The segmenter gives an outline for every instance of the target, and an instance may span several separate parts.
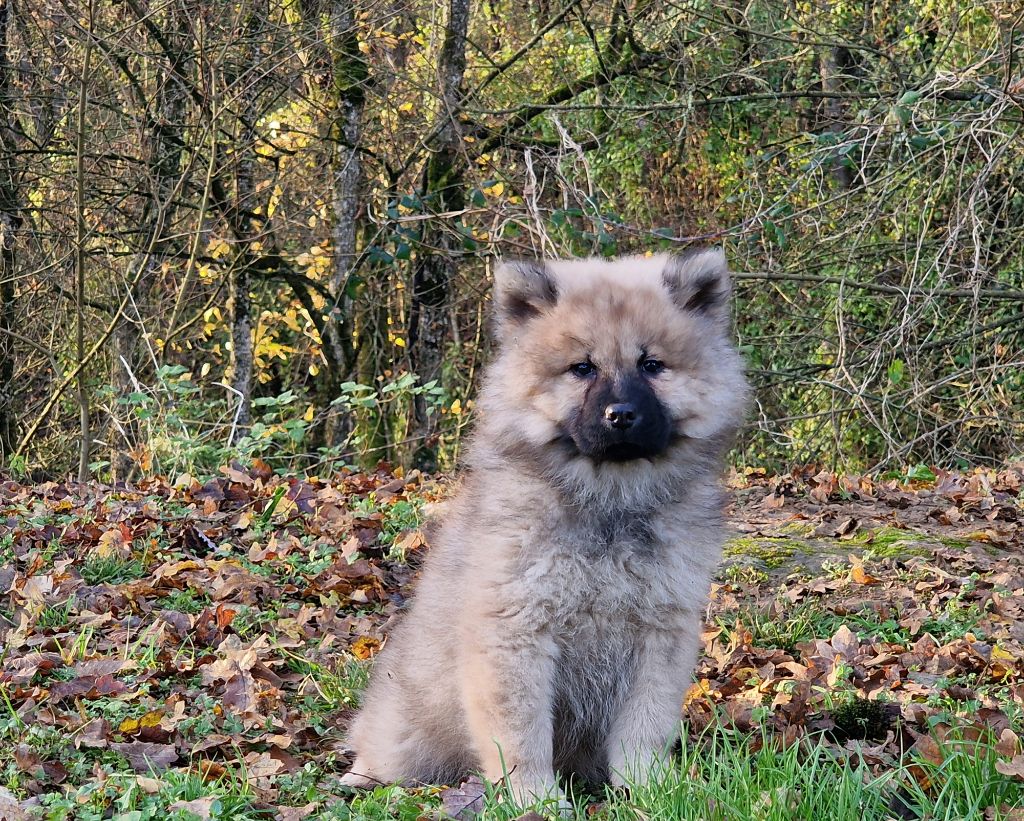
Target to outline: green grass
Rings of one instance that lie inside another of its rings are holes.
[[[288,668],[292,671],[306,676],[313,685],[319,697],[315,702],[307,702],[307,708],[318,710],[333,710],[343,707],[359,707],[362,692],[369,680],[370,664],[353,657],[346,658],[336,667],[332,669],[320,664],[292,654],[288,660]]]
[[[963,636],[968,632],[979,633],[979,623],[984,615],[980,606],[974,602],[964,604],[958,597],[946,602],[942,611],[935,616],[924,621],[921,628],[922,632],[931,634],[942,644]]]
[[[72,596],[62,604],[53,604],[46,607],[41,611],[36,621],[36,630],[57,630],[69,625],[71,616],[77,612],[79,602]]]
[[[797,819],[851,819],[884,818],[892,777],[874,778],[863,766],[849,767],[840,762],[824,744],[794,745],[782,751],[767,738],[762,749],[754,752],[751,738],[718,729],[705,741],[690,746],[648,786],[631,788],[629,797],[611,801],[603,818],[625,821],[630,818],[740,821],[746,819],[765,821]]]
[[[136,777],[123,774],[112,774],[99,785],[92,783],[66,793],[51,793],[41,796],[47,821],[99,821],[112,818],[122,821],[194,821],[202,815],[181,808],[169,809],[176,803],[208,798],[208,818],[226,821],[271,821],[274,813],[258,807],[262,803],[242,776],[225,777],[213,782],[206,781],[198,773],[172,771],[154,775],[159,785],[156,792],[148,792],[141,787]]]
[[[171,592],[157,602],[161,608],[181,613],[194,614],[200,613],[211,601],[206,594],[191,588],[185,588]]]
[[[602,795],[575,795],[573,818],[594,821],[805,821],[873,821],[896,817],[893,808],[902,804],[914,817],[938,821],[961,821],[968,818],[1004,818],[998,809],[1024,806],[1024,783],[1013,781],[995,771],[996,756],[992,745],[953,741],[943,745],[946,760],[938,766],[913,755],[902,765],[876,776],[863,765],[854,765],[826,743],[810,740],[782,749],[767,736],[752,737],[722,729],[713,729],[656,772],[649,784],[632,786],[628,791],[606,788]],[[381,821],[398,818],[412,821],[436,811],[441,803],[434,789],[410,790],[388,786],[355,796],[348,804],[337,803],[316,817],[344,821]],[[487,793],[482,818],[506,821],[517,818],[525,808],[517,807],[500,788]],[[927,789],[912,775],[911,763],[927,776]]]
[[[628,791],[607,788],[596,794],[573,794],[571,817],[585,821],[818,821],[874,821],[895,817],[894,806],[903,806],[910,817],[941,821],[975,818],[1005,819],[1010,809],[1024,807],[1024,782],[998,774],[994,739],[968,740],[954,735],[941,745],[943,761],[938,764],[911,754],[894,767],[875,774],[826,739],[807,739],[783,749],[769,733],[747,735],[715,725],[657,770],[648,784],[632,786]],[[61,751],[70,771],[87,784],[43,795],[43,818],[53,821],[113,818],[129,821],[194,821],[187,811],[169,809],[177,802],[206,799],[210,819],[269,820],[238,762],[229,766],[229,774],[211,784],[192,771],[157,772],[145,791],[110,752],[65,750],[66,739],[51,728],[20,726],[10,714],[0,734],[41,752]],[[331,782],[340,768],[332,757],[279,779],[282,803],[301,805],[316,800],[321,806],[310,818],[331,821],[409,821],[440,817],[441,799],[439,788],[407,789],[388,785],[369,792],[352,792]],[[326,702],[353,704],[365,683],[369,666],[354,660],[336,672],[296,657],[289,666],[313,679]],[[517,805],[501,786],[488,786],[481,818],[490,821],[513,821],[528,809]],[[21,788],[25,775],[12,765],[0,768],[0,779],[10,788]],[[113,723],[140,709],[119,703],[103,713]],[[211,731],[214,727],[191,727],[182,725],[184,738]],[[109,774],[98,783],[87,776],[98,765]],[[555,818],[549,809],[542,817]]]
[[[264,632],[276,619],[275,613],[264,611],[255,606],[240,606],[230,625],[242,640],[251,641]]]
[[[850,544],[861,546],[873,556],[879,558],[899,558],[913,555],[926,556],[930,554],[931,550],[918,546],[919,542],[936,540],[923,534],[901,529],[888,527],[874,528],[858,532],[849,540]]]
[[[14,534],[9,532],[0,535],[0,564],[8,563],[13,561],[15,556],[14,551]]]
[[[965,603],[958,598],[951,598],[938,613],[922,622],[921,629],[914,637],[895,617],[880,620],[877,613],[869,607],[857,612],[839,616],[822,607],[819,602],[808,601],[793,605],[783,601],[773,612],[753,604],[744,604],[735,609],[718,614],[716,622],[727,629],[733,629],[738,624],[750,632],[755,646],[781,649],[791,653],[801,644],[817,638],[830,638],[844,624],[863,640],[872,640],[909,645],[920,635],[930,633],[941,645],[973,631],[977,632],[984,613],[977,603]]]
[[[891,642],[907,642],[912,640],[907,630],[894,619],[879,620],[876,613],[869,608],[857,613],[839,616],[825,609],[817,602],[808,601],[795,605],[783,603],[776,613],[754,605],[742,605],[736,609],[721,613],[716,619],[717,623],[728,629],[734,629],[738,624],[750,632],[754,646],[781,649],[794,654],[800,644],[817,639],[828,639],[844,624],[864,640],[879,640]]]
[[[93,556],[87,559],[81,568],[81,576],[89,585],[110,584],[122,584],[143,578],[147,573],[143,562],[133,558],[124,558],[114,555],[107,556]]]
[[[381,527],[377,542],[389,549],[388,558],[397,561],[405,561],[403,551],[395,549],[394,544],[397,538],[405,532],[420,527],[423,518],[422,511],[424,500],[418,497],[411,497],[395,500],[378,500],[372,492],[366,498],[351,503],[351,509],[354,513],[369,516],[380,513],[381,519]]]
[[[915,780],[908,792],[911,806],[915,804],[923,810],[918,817],[940,819],[974,818],[999,819],[1006,817],[1000,808],[1021,810],[1024,806],[1024,782],[1001,775],[995,768],[998,758],[993,743],[994,739],[967,740],[955,734],[941,746],[944,758],[940,765],[920,758],[916,760],[932,785],[927,791]]]

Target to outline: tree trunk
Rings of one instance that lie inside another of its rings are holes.
[[[819,66],[822,92],[835,93],[841,90],[841,76],[839,56],[839,47],[829,46],[823,48],[819,55]],[[823,105],[826,130],[839,135],[845,131],[842,100],[832,97],[825,100]],[[853,178],[845,156],[836,151],[833,156],[832,163],[833,176],[838,186],[844,190],[850,189],[853,183]]]
[[[368,66],[360,53],[355,19],[356,8],[353,0],[331,0],[329,31],[333,82],[333,122],[330,135],[332,146],[331,162],[333,213],[332,239],[333,267],[328,285],[332,302],[323,343],[328,349],[333,371],[321,383],[321,403],[326,406],[337,397],[339,384],[351,374],[354,367],[352,278],[357,255],[358,217],[362,176],[359,150]],[[334,446],[342,443],[352,430],[352,420],[331,414],[324,432],[324,445]]]
[[[11,0],[0,0],[0,465],[4,464],[17,445],[17,423],[14,392],[15,354],[14,339],[9,332],[14,330],[16,241],[21,224],[17,175],[15,164],[15,116],[10,95],[11,69],[8,57],[8,36],[12,13]]]
[[[237,406],[232,426],[231,445],[245,433],[251,422],[253,347],[250,291],[251,287],[251,275],[247,254],[243,253],[230,277],[228,310],[230,319],[232,345],[230,361],[230,383]]]
[[[90,78],[90,66],[93,46],[92,31],[94,20],[94,0],[89,0],[87,8],[87,37],[84,49],[83,66],[80,78],[78,108],[76,122],[76,230],[75,253],[76,288],[76,347],[79,364],[83,364],[86,356],[85,335],[85,244],[87,229],[85,217],[86,206],[85,187],[85,136]],[[89,394],[86,385],[86,369],[82,368],[77,377],[77,392],[80,422],[80,440],[79,462],[77,478],[80,483],[89,479],[92,441]]]
[[[234,79],[242,100],[235,151],[235,197],[230,223],[240,246],[230,273],[228,310],[231,334],[230,383],[237,404],[230,444],[234,444],[247,430],[251,422],[254,354],[251,292],[255,254],[252,245],[257,239],[252,217],[256,203],[255,181],[258,107],[261,76],[259,66],[267,21],[266,2],[256,2],[247,19],[245,29],[245,44],[240,63],[243,68]]]
[[[125,397],[138,390],[151,374],[141,342],[145,321],[153,321],[155,313],[151,304],[155,282],[168,253],[166,237],[172,218],[172,199],[180,169],[183,142],[182,137],[187,92],[178,78],[188,57],[183,41],[189,23],[184,11],[177,2],[169,5],[164,38],[175,50],[165,55],[169,65],[160,67],[161,78],[154,107],[155,116],[148,124],[144,157],[149,169],[151,196],[145,200],[139,224],[139,247],[129,263],[125,280],[132,292],[123,317],[112,337],[114,355],[112,381],[117,397]],[[129,405],[125,417],[112,427],[110,439],[113,444],[111,459],[114,480],[127,481],[139,462],[143,445],[136,410]]]
[[[469,0],[450,0],[448,20],[438,66],[440,92],[439,121],[441,126],[425,168],[422,187],[424,204],[436,214],[462,210],[464,206],[462,137],[459,125],[463,81],[466,64],[466,39],[469,17]],[[454,229],[462,223],[457,219],[446,225],[447,218],[426,223],[419,251],[419,260],[414,273],[410,306],[408,339],[411,365],[422,384],[440,379],[448,319],[448,307],[455,257],[460,253],[461,241]],[[435,470],[437,466],[437,424],[424,397],[420,395],[414,400],[414,465],[425,470]]]
[[[378,281],[369,281],[367,285],[368,296],[361,301],[361,306],[355,318],[355,330],[358,338],[355,380],[358,384],[374,386],[380,370],[380,353],[386,349],[388,303]],[[360,462],[369,468],[379,461],[390,457],[389,448],[390,442],[387,413],[378,406],[357,409],[354,421],[354,440],[357,444],[360,456]]]

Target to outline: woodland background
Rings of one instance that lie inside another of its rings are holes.
[[[1016,0],[727,0],[444,0],[41,0],[0,0],[0,463],[17,473],[125,479],[145,473],[212,469],[233,456],[263,458],[281,469],[379,459],[431,469],[454,464],[485,354],[489,271],[496,255],[612,254],[683,248],[694,242],[724,243],[737,276],[736,329],[758,397],[737,461],[766,467],[815,461],[856,468],[925,462],[960,467],[1020,455],[1024,408],[1024,155],[1022,148],[1024,12]]]

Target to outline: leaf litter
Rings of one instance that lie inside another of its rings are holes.
[[[351,764],[343,735],[371,659],[386,640],[389,623],[407,599],[427,543],[419,525],[419,509],[443,501],[447,480],[383,466],[366,474],[343,471],[326,478],[285,478],[258,461],[248,468],[234,462],[204,484],[189,476],[148,479],[131,488],[53,482],[32,486],[0,480],[0,685],[12,755],[0,804],[11,817],[87,783],[106,784],[112,771],[132,773],[137,790],[159,792],[171,777],[193,777],[210,785],[234,773],[243,775],[255,805],[270,818],[306,818],[348,794],[333,780]],[[731,472],[733,538],[709,605],[702,658],[683,710],[692,742],[718,724],[787,746],[823,737],[845,759],[880,773],[910,759],[941,765],[947,740],[990,741],[1000,777],[1024,782],[1024,491],[1024,467],[961,473],[933,471],[884,480],[810,469],[772,477],[757,471]],[[441,792],[424,790],[424,804],[458,818],[471,816],[482,799],[482,786],[470,780]],[[212,798],[179,795],[175,807],[210,818]],[[924,789],[935,789],[936,769],[911,769]]]

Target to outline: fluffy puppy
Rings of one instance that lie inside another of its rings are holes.
[[[557,774],[619,784],[644,780],[678,736],[681,701],[691,681],[711,576],[721,556],[722,497],[718,482],[723,457],[743,416],[747,392],[741,360],[731,341],[728,272],[720,249],[700,249],[676,256],[505,262],[495,272],[497,351],[483,381],[465,475],[438,531],[410,609],[382,651],[349,738],[358,756],[343,782],[358,787],[390,782],[453,782],[471,771],[506,782],[523,802],[558,795]]]

